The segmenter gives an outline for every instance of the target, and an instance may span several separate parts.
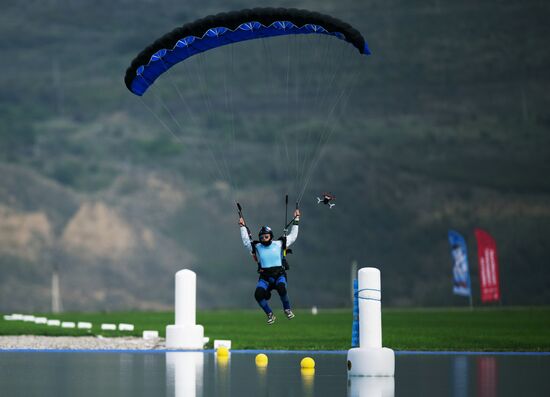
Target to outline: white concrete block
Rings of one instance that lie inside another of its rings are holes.
[[[61,325],[62,328],[75,328],[76,326],[75,322],[62,322]]]
[[[48,319],[45,317],[35,317],[35,321],[34,319],[35,324],[46,324]]]
[[[214,348],[215,350],[222,346],[227,348],[229,351],[231,348],[231,340],[214,340]]]
[[[159,338],[159,334],[158,331],[154,330],[144,330],[142,335],[143,339],[149,340],[151,339],[155,339]]]
[[[101,325],[101,330],[104,330],[115,331],[117,328],[116,324],[104,323],[102,324]]]
[[[23,320],[23,315],[21,314],[16,313],[12,313],[12,315],[11,315],[13,320]]]
[[[33,315],[23,315],[23,316],[22,320],[26,322],[34,322],[35,318],[35,316]]]
[[[78,322],[77,325],[78,329],[92,329],[92,323],[90,322]]]
[[[134,325],[132,324],[123,323],[119,323],[118,326],[118,330],[121,331],[134,331]]]
[[[16,319],[12,317],[14,316],[10,315],[3,315],[3,319],[7,321],[15,321]]]
[[[57,319],[51,319],[47,321],[47,325],[50,326],[59,326],[61,325],[61,321]]]

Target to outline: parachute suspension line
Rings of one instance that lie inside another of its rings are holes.
[[[155,117],[155,119],[181,144],[185,143],[183,137],[175,132],[153,108],[147,104],[142,95],[138,97],[143,106]],[[182,133],[183,131],[182,127],[175,116],[164,102],[163,98],[154,90],[150,90],[153,92],[148,95],[153,97],[154,99],[161,104],[161,105],[170,116]],[[221,171],[219,167],[217,167],[217,171],[221,176]]]
[[[336,125],[333,124],[324,137],[324,142],[321,143],[319,153],[315,158],[308,171],[308,175],[298,199],[298,203],[300,203],[311,179],[313,172],[322,156],[322,151],[332,135],[336,128]],[[333,114],[337,107],[338,103],[339,102],[343,103],[341,109],[342,111],[346,108],[348,101],[351,96],[353,85],[352,83],[356,80],[356,78],[359,74],[359,68],[356,67],[354,72],[350,74],[351,77],[348,83],[344,87],[339,95],[337,102],[332,108],[330,113]]]
[[[186,109],[190,119],[197,129],[198,130],[200,126],[194,115],[188,102],[185,98],[175,81],[170,73],[166,73],[165,75],[167,76],[170,83],[173,86],[185,108]],[[160,60],[162,63],[166,71],[169,69],[162,59],[162,57]]]
[[[319,142],[317,154],[314,157],[312,161],[307,172],[306,179],[303,186],[298,198],[298,203],[300,203],[312,177],[314,171],[320,159],[321,159],[323,150],[330,137],[337,127],[333,124],[331,128],[327,123],[327,128]],[[337,105],[335,104],[331,110],[331,117]],[[342,97],[344,95],[339,95],[339,102]]]
[[[295,86],[295,107],[298,111],[295,111],[295,116],[296,122],[293,124],[298,127],[303,119],[303,109],[308,100],[300,96],[301,92],[302,80],[300,74],[300,70],[303,66],[303,55],[305,51],[301,51],[300,40],[296,34],[293,38],[297,62],[296,61]],[[295,173],[294,182],[296,194],[298,193],[299,169],[299,153],[300,141],[297,136],[294,137],[295,159]]]
[[[312,178],[313,172],[321,157],[324,148],[330,137],[336,128],[335,124],[331,125],[332,118],[335,113],[335,111],[340,103],[347,104],[347,101],[343,101],[347,93],[350,93],[351,84],[346,83],[336,99],[327,115],[323,129],[323,131],[320,135],[316,146],[314,150],[312,160],[308,167],[302,189],[300,193],[298,201],[300,202],[311,179]],[[335,69],[333,75],[335,77],[342,65],[340,62]],[[342,54],[336,58],[340,59],[344,58],[344,49],[342,49]],[[348,83],[352,83],[355,81],[355,77],[352,77]],[[356,72],[348,75],[355,76],[357,75],[357,68]],[[334,81],[334,77],[330,80]]]
[[[313,37],[301,37],[297,34],[292,37],[294,54],[292,58],[296,60],[293,64],[295,71],[292,75],[294,76],[293,86],[294,88],[293,96],[294,102],[293,106],[295,122],[293,123],[294,127],[293,131],[294,155],[293,169],[295,194],[297,195],[299,190],[299,184],[300,176],[299,171],[301,146],[303,146],[303,137],[299,136],[303,127],[305,119],[304,114],[304,108],[308,105],[309,98],[307,95],[307,89],[306,78],[307,74],[301,73],[301,69],[306,67],[304,61],[307,56],[307,52],[311,46],[307,46]]]
[[[270,120],[272,127],[277,133],[271,135],[274,136],[272,153],[274,158],[274,164],[277,164],[273,169],[277,179],[283,181],[285,193],[288,193],[288,162],[284,160],[286,157],[286,153],[284,150],[286,127],[284,121],[284,117],[281,117],[281,125]],[[262,66],[261,68],[265,73],[263,78],[264,86],[262,90],[266,95],[270,95],[272,98],[276,98],[280,101],[282,96],[277,92],[281,85],[277,83],[273,69],[274,61],[271,48],[269,44],[271,42],[267,37],[258,41],[261,45],[263,50],[263,57],[261,54],[262,50],[257,52],[259,56],[258,64]],[[277,107],[280,105],[276,100],[273,106]],[[280,162],[285,163],[283,166]]]
[[[222,67],[223,71],[223,79],[225,98],[225,102],[226,110],[231,112],[231,118],[232,122],[227,134],[224,133],[224,136],[227,136],[227,142],[231,152],[235,155],[234,150],[235,149],[234,140],[235,135],[233,119],[234,119],[233,109],[233,105],[231,100],[229,91],[227,85],[227,76],[228,72],[226,67]],[[230,186],[232,202],[236,200],[236,184],[233,177],[232,173],[228,172],[229,179],[228,181]],[[230,170],[229,169],[225,156],[222,157],[224,161],[226,169]],[[225,129],[226,127],[225,122],[222,128]]]
[[[200,132],[200,126],[198,122],[195,118],[190,106],[172,77],[168,72],[168,79],[170,83],[177,93],[180,99],[187,111],[190,119],[193,124],[195,124],[196,130]],[[219,163],[214,152],[211,144],[207,141],[208,148],[218,172],[221,178],[225,179],[222,168]],[[178,127],[181,133],[183,134],[183,128],[179,122],[177,118],[173,113],[164,103],[160,97],[163,106]],[[161,62],[167,71],[169,69],[161,58]]]
[[[137,97],[143,105],[157,120],[174,138],[180,142],[181,142],[181,139],[170,127],[157,113],[157,112],[145,102],[142,96]]]
[[[286,172],[285,179],[287,187],[286,188],[286,194],[290,191],[292,184],[292,155],[291,146],[296,143],[296,139],[292,135],[292,131],[295,127],[295,123],[293,120],[293,110],[294,110],[290,95],[291,85],[291,80],[293,76],[292,69],[293,61],[292,46],[292,35],[288,35],[285,40],[286,48],[286,56],[281,60],[283,61],[282,66],[283,67],[285,80],[284,81],[284,94],[285,106],[281,109],[286,109],[286,116],[281,126],[281,136],[283,140],[286,160],[286,167],[285,168]]]
[[[321,112],[325,110],[320,106],[319,96],[325,79],[325,71],[330,65],[331,57],[327,56],[332,40],[329,40],[325,42],[326,54],[324,53],[322,59],[314,58],[317,62],[321,63],[321,67],[318,73],[317,83],[315,93],[312,102],[312,107]],[[302,164],[300,168],[300,177],[299,186],[302,187],[304,183],[306,166],[310,163],[313,154],[306,150],[305,149]],[[305,142],[309,147],[312,132],[316,129],[314,123],[308,128]],[[320,36],[317,40],[321,40]],[[312,82],[314,78],[312,75]],[[314,134],[313,138],[315,138]]]
[[[324,137],[330,121],[330,116],[332,112],[325,108],[327,99],[334,96],[334,86],[335,78],[341,70],[343,63],[343,53],[338,56],[327,56],[333,51],[332,46],[333,40],[326,40],[326,55],[322,58],[328,60],[323,64],[327,66],[321,68],[319,75],[318,83],[315,97],[314,106],[321,111],[324,112],[323,117],[324,121],[320,128],[321,132],[317,134],[316,143],[313,144],[313,148],[310,152],[306,152],[302,166],[300,186],[301,186],[301,192],[305,191],[304,187],[308,184],[308,177],[311,173],[312,166],[322,147],[324,141]],[[338,96],[334,103],[335,106],[339,101]],[[309,131],[316,128],[313,124]],[[303,194],[304,193],[300,193],[300,201]],[[308,132],[308,143],[310,134]]]
[[[208,92],[208,87],[206,83],[206,79],[204,75],[204,68],[202,62],[202,54],[198,54],[194,57],[196,62],[194,62],[197,79],[199,83],[200,89],[207,113],[207,118],[211,117],[214,113],[212,105],[210,96]],[[211,153],[216,165],[219,169],[221,175],[221,179],[225,181],[229,181],[231,177],[228,167],[225,157],[222,150],[218,151],[221,157],[221,161],[217,158],[215,149],[213,144],[208,140],[205,141],[210,145],[210,149]]]

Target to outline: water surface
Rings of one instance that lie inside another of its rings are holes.
[[[451,396],[459,397],[474,396],[490,397],[497,396],[550,396],[550,355],[534,355],[400,354],[396,355],[396,378],[347,378],[345,353],[307,353],[317,361],[314,374],[301,372],[299,363],[306,353],[284,353],[268,352],[269,362],[267,368],[257,368],[254,361],[255,353],[233,351],[227,360],[218,360],[212,352],[9,352],[0,352],[0,389],[5,396],[136,396],[202,397],[221,396]]]

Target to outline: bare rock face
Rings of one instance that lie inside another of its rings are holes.
[[[153,232],[144,227],[138,229],[134,227],[113,209],[102,202],[84,202],[76,213],[68,223],[62,234],[61,241],[62,245],[67,252],[97,258],[105,258],[115,260],[128,255],[136,248],[143,245],[151,250],[155,245],[155,240]]]
[[[0,205],[0,254],[6,254],[32,261],[39,259],[41,253],[45,248],[50,247],[54,239],[53,236],[52,226],[46,214],[42,212],[22,212]]]

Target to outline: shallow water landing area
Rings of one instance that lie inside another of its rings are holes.
[[[481,396],[485,397],[526,395],[535,396],[550,396],[550,354],[507,354],[396,352],[396,378],[348,378],[345,352],[267,352],[268,366],[258,367],[255,363],[255,355],[259,352],[234,351],[227,357],[216,357],[214,352],[117,351],[105,352],[1,351],[0,356],[0,382],[2,395],[51,396],[95,396],[99,395],[196,397],[253,395],[258,396],[378,396],[382,397],[413,395],[432,396]],[[300,370],[300,361],[305,355],[315,359],[315,371]]]

